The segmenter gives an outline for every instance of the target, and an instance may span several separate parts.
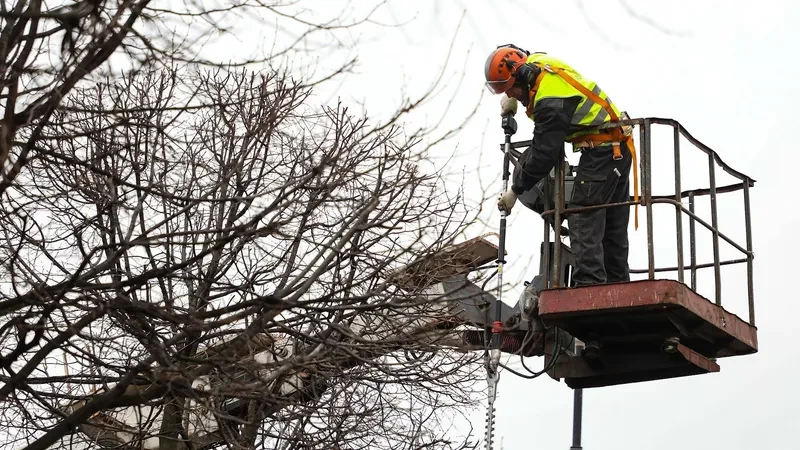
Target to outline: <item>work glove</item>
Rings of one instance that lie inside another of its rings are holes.
[[[517,196],[514,192],[510,189],[503,194],[503,195],[499,197],[497,204],[500,211],[504,211],[509,214],[517,200]]]
[[[516,114],[517,110],[518,103],[517,98],[509,97],[505,93],[501,99],[501,116],[512,116]]]

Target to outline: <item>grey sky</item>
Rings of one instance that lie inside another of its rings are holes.
[[[396,20],[416,19],[401,29],[368,27],[358,50],[361,59],[357,74],[319,94],[319,99],[335,102],[338,95],[346,101],[363,100],[370,114],[389,115],[401,102],[401,96],[423,93],[440,70],[464,8],[466,13],[450,57],[447,74],[451,79],[444,92],[408,122],[437,120],[449,103],[446,125],[459,122],[479,99],[481,106],[464,132],[435,150],[442,159],[456,151],[450,170],[471,170],[481,155],[483,181],[496,177],[500,168],[499,98],[483,93],[483,64],[488,52],[499,44],[511,42],[532,51],[544,51],[563,59],[601,86],[619,107],[635,117],[652,116],[677,119],[696,137],[717,151],[728,164],[758,180],[752,194],[755,259],[756,314],[760,353],[747,357],[720,360],[721,373],[585,391],[584,447],[591,450],[724,448],[728,450],[794,448],[792,429],[799,424],[797,403],[800,399],[793,382],[800,365],[795,355],[796,319],[800,312],[793,287],[793,258],[800,250],[794,232],[800,224],[793,202],[796,141],[790,140],[795,107],[800,101],[796,80],[799,7],[792,1],[731,2],[727,1],[628,1],[637,15],[631,15],[620,1],[504,2],[442,0],[438,2],[392,0],[389,5]],[[499,385],[496,442],[502,437],[506,449],[569,448],[573,391],[545,376],[529,382],[504,372]],[[510,216],[508,279],[532,278],[537,268],[527,264],[537,257],[542,221],[519,205]],[[669,131],[655,135],[655,193],[667,193],[672,185]],[[723,270],[724,304],[741,317],[747,316],[742,270]],[[656,254],[659,265],[674,261],[674,212],[659,213]],[[743,242],[740,196],[721,205],[734,209],[721,215],[721,228]],[[684,189],[704,186],[708,177],[704,159],[696,157],[697,165],[684,161]],[[644,209],[640,210],[640,230],[632,233],[631,265],[642,268],[646,259]],[[514,140],[529,139],[534,125],[520,113],[520,129]],[[471,413],[480,437],[484,412],[481,408]],[[470,177],[466,194],[477,195],[481,186]],[[499,217],[491,204],[486,212],[491,224],[497,224]],[[342,2],[317,2],[321,12]],[[707,261],[711,254],[709,245],[699,253]],[[499,181],[485,187],[501,193]],[[704,278],[700,288],[712,286]],[[459,91],[455,84],[464,75]],[[516,294],[506,297],[513,304]]]

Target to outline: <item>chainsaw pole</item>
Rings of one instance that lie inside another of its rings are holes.
[[[505,262],[505,245],[506,237],[507,211],[501,210],[498,253],[497,259],[498,267],[497,301],[495,303],[495,320],[492,325],[491,358],[492,367],[495,371],[499,363],[501,334],[503,329],[501,313],[502,313],[502,287],[503,273]],[[517,125],[516,121],[512,115],[506,115],[502,117],[502,125],[505,135],[505,141],[503,165],[502,180],[503,186],[501,195],[507,191],[509,182],[510,174],[509,166],[510,162],[511,137],[517,130]]]
[[[503,330],[502,313],[502,296],[503,272],[505,261],[505,245],[507,214],[506,210],[501,210],[497,264],[497,295],[495,303],[495,318],[492,324],[488,358],[486,362],[487,376],[487,382],[489,390],[487,415],[486,422],[485,449],[493,450],[494,414],[494,405],[497,389],[499,363],[501,354],[501,335]],[[503,182],[503,190],[501,194],[507,192],[510,175],[509,166],[510,162],[511,136],[517,131],[517,125],[513,115],[504,115],[502,119],[502,125],[505,135],[505,143],[502,178]]]

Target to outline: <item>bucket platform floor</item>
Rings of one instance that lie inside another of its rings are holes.
[[[715,358],[750,354],[757,352],[757,328],[696,293],[684,284],[673,280],[644,280],[630,282],[541,291],[539,302],[539,317],[546,327],[555,327],[584,342],[586,347],[581,355],[562,354],[549,372],[550,377],[562,379],[572,388],[588,388],[693,375],[720,371]],[[545,352],[546,366],[554,352]]]

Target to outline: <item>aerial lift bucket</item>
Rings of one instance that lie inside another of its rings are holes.
[[[550,240],[551,229],[561,236],[569,235],[563,224],[567,215],[582,210],[569,204],[575,167],[558,163],[549,176],[519,197],[521,203],[543,216],[545,225],[539,273],[534,283],[543,286],[529,315],[534,315],[538,324],[546,330],[543,351],[547,373],[554,379],[563,379],[571,388],[590,388],[718,372],[717,358],[750,354],[757,352],[757,336],[754,318],[753,283],[753,258],[750,219],[749,190],[755,181],[726,165],[715,152],[694,138],[675,120],[649,118],[623,121],[640,127],[641,198],[638,204],[644,206],[647,218],[648,269],[630,271],[647,274],[647,279],[622,283],[573,287],[569,275],[574,263],[570,248],[558,239]],[[650,132],[653,124],[669,125],[674,129],[675,175],[675,193],[665,196],[652,196]],[[676,210],[678,267],[655,268],[652,207],[658,203],[672,205]],[[720,266],[731,264],[747,264],[747,283],[741,289],[748,294],[749,322],[722,308]],[[709,188],[681,192],[680,153],[680,135],[709,157]],[[717,212],[717,195],[737,191],[743,191],[746,244],[740,245],[719,231]],[[695,229],[698,223],[713,233],[713,263],[698,264],[696,260]],[[713,268],[715,275],[714,302],[696,292],[696,272],[702,268]],[[720,261],[719,240],[724,240],[744,254],[743,258],[731,261]],[[696,214],[693,207],[695,198],[708,195],[711,201],[711,220],[705,220]],[[689,221],[691,249],[691,264],[684,264],[683,219],[686,215]],[[717,166],[740,181],[736,185],[716,186],[715,171]],[[575,351],[575,345],[566,350],[560,340],[555,343],[555,336],[561,334],[581,343],[582,351]],[[677,271],[678,280],[656,279],[656,273]],[[512,144],[515,149],[530,146],[530,140]],[[684,271],[691,272],[691,285],[684,284]],[[635,201],[603,206],[634,206]],[[684,198],[689,200],[689,210],[681,204]]]

